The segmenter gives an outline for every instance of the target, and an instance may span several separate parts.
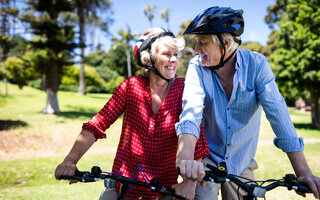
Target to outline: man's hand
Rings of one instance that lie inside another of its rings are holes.
[[[176,163],[176,167],[180,170],[180,174],[184,180],[190,180],[194,181],[198,180],[200,183],[205,175],[205,172],[204,167],[202,162],[194,160],[178,160]]]
[[[297,180],[302,183],[303,183],[309,187],[312,191],[316,199],[319,199],[320,193],[320,178],[315,176],[311,174],[307,175],[304,175],[297,177]],[[297,193],[305,197],[306,195],[303,193]]]
[[[287,154],[297,177],[297,180],[307,185],[312,191],[316,199],[320,199],[320,178],[313,175],[308,165],[304,155],[303,152],[288,152]],[[302,193],[297,193],[305,197],[306,195]]]

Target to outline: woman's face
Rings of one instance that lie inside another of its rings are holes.
[[[171,79],[175,77],[176,72],[179,61],[178,55],[179,51],[177,49],[170,47],[162,42],[159,42],[156,53],[155,60],[155,68],[159,71],[161,75],[168,79]]]
[[[195,36],[196,42],[195,51],[200,55],[201,59],[201,65],[204,66],[214,66],[219,64],[220,63],[221,53],[219,45],[215,44],[211,35],[197,35]]]

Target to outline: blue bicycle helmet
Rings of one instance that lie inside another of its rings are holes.
[[[212,34],[214,35],[224,33],[230,33],[235,36],[239,36],[243,33],[244,27],[244,21],[242,16],[243,12],[242,10],[235,10],[228,7],[221,7],[215,6],[217,7],[211,7],[203,11],[195,17],[193,21],[189,25],[186,29],[183,34]]]
[[[227,58],[224,60],[226,50],[221,34],[225,33],[229,33],[233,35],[233,40],[240,45],[242,41],[235,36],[240,36],[243,32],[244,28],[243,11],[241,10],[235,10],[228,7],[222,7],[214,6],[216,7],[211,7],[203,11],[199,14],[193,20],[184,31],[183,35],[192,34],[197,34],[216,35],[218,38],[221,45],[223,49],[223,54],[220,59],[220,63],[215,66],[208,67],[213,70],[219,69],[221,67],[231,59],[235,53],[237,49]]]

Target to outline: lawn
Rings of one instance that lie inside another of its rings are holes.
[[[50,199],[98,199],[103,187],[103,182],[84,184],[80,183],[69,185],[64,181],[56,181],[53,175],[55,167],[61,162],[70,149],[74,140],[81,129],[82,123],[88,121],[94,114],[100,110],[110,96],[106,94],[90,94],[83,96],[70,92],[58,92],[61,115],[43,115],[41,111],[45,105],[46,97],[45,92],[26,87],[20,90],[14,85],[9,85],[9,96],[3,96],[3,83],[0,82],[0,171],[0,200],[22,199],[27,200]],[[273,135],[272,130],[264,116],[262,120],[260,141],[256,157],[259,167],[256,173],[256,179],[280,178],[287,173],[293,173],[286,155],[272,145]],[[120,118],[107,132],[108,138],[104,140],[99,140],[79,162],[78,167],[82,170],[88,170],[94,165],[98,165],[107,171],[111,170],[112,163],[120,132],[122,119]],[[298,135],[304,137],[306,141],[305,148],[305,154],[310,166],[316,175],[320,176],[320,150],[319,145],[320,131],[310,126],[310,113],[305,113],[289,108],[291,116],[295,125]],[[267,194],[267,199],[302,199],[293,192],[282,189],[277,189]],[[310,194],[306,199],[313,199]]]

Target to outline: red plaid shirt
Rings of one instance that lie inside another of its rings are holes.
[[[109,128],[118,118],[123,112],[124,114],[121,136],[113,166],[113,171],[121,174],[124,176],[144,180],[136,167],[137,163],[143,170],[149,180],[155,177],[159,178],[161,186],[170,187],[177,183],[177,171],[175,167],[175,163],[177,147],[177,138],[174,124],[179,121],[179,116],[182,111],[182,97],[184,85],[184,78],[176,78],[169,93],[156,114],[153,113],[151,95],[149,85],[149,79],[142,76],[135,76],[127,79],[117,88],[113,95],[98,114],[93,117],[88,123],[84,123],[82,128],[92,133],[97,139],[106,137],[105,130]],[[126,197],[130,197],[133,199],[155,199],[163,196],[140,186],[132,186]],[[202,133],[197,143],[195,155],[195,159],[199,159],[204,157],[209,153],[207,142],[205,137]],[[117,191],[119,192],[121,184],[117,183]]]

